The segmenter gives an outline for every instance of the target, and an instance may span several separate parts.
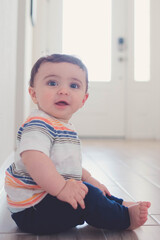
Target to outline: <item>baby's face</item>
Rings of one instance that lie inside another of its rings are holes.
[[[88,97],[88,93],[86,93],[86,75],[84,71],[78,66],[74,64],[64,62],[58,63],[44,62],[46,63],[42,63],[35,76],[34,83],[34,87],[29,87],[29,92],[35,104],[37,104],[40,109],[50,115],[64,122],[68,122],[74,112],[75,112],[83,106]]]

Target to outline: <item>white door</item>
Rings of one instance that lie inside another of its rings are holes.
[[[34,41],[33,48],[33,52],[34,60],[43,54],[62,52],[78,55],[86,64],[89,69],[89,90],[90,96],[85,106],[72,119],[75,124],[76,128],[81,136],[93,136],[137,138],[159,138],[160,134],[160,123],[159,125],[160,113],[159,107],[160,99],[160,80],[159,82],[160,70],[159,65],[160,59],[159,48],[160,44],[159,15],[160,1],[142,0],[81,0],[57,0],[51,1],[37,2],[37,21],[35,25],[33,37]],[[93,67],[91,67],[88,58],[91,58]]]
[[[63,52],[68,53],[72,53],[79,56],[85,62],[87,53],[92,60],[94,69],[89,68],[89,97],[84,108],[79,111],[72,119],[75,125],[77,130],[81,136],[86,136],[125,137],[125,91],[126,47],[125,37],[126,35],[126,0],[92,0],[63,0],[63,7]],[[97,77],[95,80],[95,74]]]

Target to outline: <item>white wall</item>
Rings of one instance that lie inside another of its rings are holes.
[[[27,92],[30,71],[32,63],[32,28],[30,18],[30,1],[26,1],[16,0],[12,1],[8,0],[0,0],[0,30],[1,34],[0,41],[0,51],[1,55],[0,60],[0,106],[1,110],[0,117],[0,167],[8,156],[14,151],[15,147],[16,137],[16,133],[19,126],[24,120],[30,110],[30,98]]]
[[[30,97],[28,93],[28,88],[29,84],[30,73],[32,65],[32,30],[33,32],[30,16],[30,1],[23,1],[19,0],[18,3],[18,16],[17,37],[17,57],[16,62],[17,60],[16,79],[16,106],[15,113],[16,111],[15,130],[15,137],[19,127],[26,118],[28,115],[30,111]]]
[[[151,7],[151,33],[152,39],[151,37],[152,52],[151,56],[152,66],[151,71],[152,79],[154,79],[154,84],[155,82],[154,89],[154,94],[153,92],[154,98],[154,103],[153,107],[154,109],[155,129],[155,133],[156,139],[159,139],[160,141],[160,13],[159,15],[160,9],[160,1],[158,0],[154,0],[154,5],[152,2]]]
[[[1,108],[0,117],[0,166],[6,158],[13,150],[15,146],[15,104],[16,82],[16,66],[17,34],[17,17],[18,1],[16,0],[12,1],[8,0],[0,0],[0,31],[1,35],[0,40],[0,51],[1,55],[0,60],[0,110]]]

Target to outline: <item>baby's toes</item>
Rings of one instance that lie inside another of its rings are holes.
[[[149,202],[140,202],[140,207],[144,207],[149,208],[151,205],[151,203]]]

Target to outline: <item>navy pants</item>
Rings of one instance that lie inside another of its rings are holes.
[[[90,225],[99,228],[114,230],[122,230],[128,228],[130,225],[130,220],[129,215],[128,208],[122,205],[122,199],[119,199],[113,196],[110,197],[108,196],[105,197],[99,189],[89,184],[84,182],[84,183],[88,188],[88,192],[84,200],[85,202],[85,209],[82,209],[79,205],[76,210],[69,204],[65,202],[61,201],[54,197],[48,194],[42,201],[33,207],[27,209],[17,213],[13,213],[12,216],[17,225],[22,231],[35,234],[49,234],[61,232],[82,224],[86,221]]]

